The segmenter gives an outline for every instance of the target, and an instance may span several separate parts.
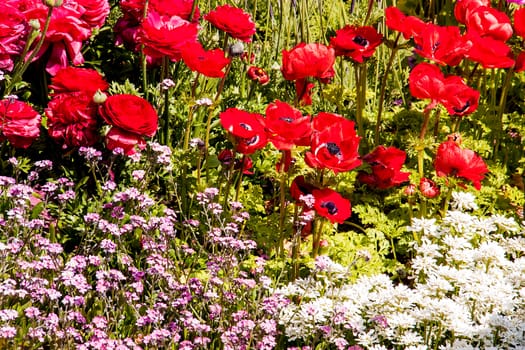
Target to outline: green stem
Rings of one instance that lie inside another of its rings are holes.
[[[247,158],[246,154],[245,156],[244,154],[241,160],[241,168],[239,174],[239,176],[237,182],[235,198],[235,199],[233,200],[238,201],[240,193],[240,189],[242,186],[242,181],[244,173],[244,165]]]
[[[508,93],[511,83],[511,79],[513,75],[513,70],[508,70],[507,74],[506,74],[504,83],[502,89],[499,103],[497,111],[498,128],[497,132],[496,137],[494,148],[493,158],[497,160],[502,136],[503,138],[503,120],[506,102],[507,97]]]
[[[312,243],[312,256],[314,259],[318,256],[319,252],[321,237],[322,237],[323,227],[325,222],[324,218],[320,217],[316,217],[314,222],[314,226],[312,238],[313,238]]]
[[[15,70],[15,72],[8,86],[7,86],[4,94],[9,95],[12,91],[14,87],[21,79],[23,74],[26,70],[29,65],[41,49],[46,37],[47,32],[51,21],[54,6],[49,6],[45,24],[39,40],[37,44],[27,59],[24,60],[23,58],[27,52],[31,43],[24,48],[22,59],[23,61],[22,66]]]
[[[285,192],[287,188],[286,179],[287,181],[287,174],[284,169],[283,165],[280,170],[280,177],[279,181],[280,185],[280,197],[279,204],[280,202],[279,209],[280,209],[279,216],[279,244],[278,248],[280,257],[284,257],[284,251],[285,227],[286,207],[286,194]],[[284,158],[284,153],[282,155]]]
[[[445,198],[444,200],[443,207],[441,215],[442,219],[443,218],[445,217],[448,210],[449,204],[453,190],[454,186],[452,186],[454,185],[449,183],[449,187]]]
[[[425,108],[424,113],[424,118],[419,137],[419,143],[417,148],[418,154],[418,169],[420,178],[424,176],[424,148],[425,150],[424,141],[426,132],[430,118],[430,114],[434,106],[434,102],[432,102]]]

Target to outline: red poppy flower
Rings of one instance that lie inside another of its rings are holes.
[[[407,16],[400,10],[396,6],[391,6],[385,9],[386,24],[388,28],[402,33],[405,39],[410,39],[415,35],[421,32],[426,25],[424,21],[414,16]]]
[[[65,148],[69,147],[90,146],[96,143],[99,139],[97,111],[97,106],[93,101],[92,95],[82,92],[75,92],[67,94],[61,94],[55,95],[49,103],[45,111],[47,118],[47,126],[50,137]]]
[[[465,55],[472,46],[472,42],[467,40],[461,35],[458,27],[454,26],[439,26],[431,23],[427,23],[421,32],[414,36],[414,41],[416,45],[415,52],[418,54],[439,64],[444,65],[456,66],[461,62]]]
[[[196,71],[208,77],[213,77],[220,78],[224,77],[224,68],[230,63],[230,59],[225,57],[224,51],[218,48],[206,51],[199,42],[192,42],[190,43],[186,43],[182,48],[181,52],[183,61],[192,71]]]
[[[401,170],[406,158],[406,153],[403,151],[394,147],[387,147],[380,145],[375,150],[363,157],[364,161],[370,164],[372,172],[370,174],[363,171],[359,172],[358,177],[359,181],[372,187],[380,189],[386,189],[400,185],[405,182],[408,181],[410,173],[401,171]]]
[[[311,192],[315,199],[314,208],[318,215],[325,217],[333,223],[342,223],[351,216],[351,204],[349,200],[343,197],[337,192],[329,188],[323,189],[316,189]]]
[[[465,24],[466,24],[468,31],[474,31],[483,37],[490,37],[496,40],[506,41],[513,35],[513,30],[510,19],[505,13],[488,6],[480,6],[471,12],[467,18]]]
[[[521,7],[517,9],[516,9],[514,13],[514,29],[517,35],[518,35],[523,38],[525,38],[525,7]]]
[[[358,150],[360,139],[356,134],[353,121],[348,120],[341,116],[336,114],[322,112],[312,121],[313,131],[311,141],[311,149],[305,155],[306,162],[310,167],[321,169],[326,168],[330,169],[336,173],[348,171],[362,164],[362,162],[359,158]]]
[[[127,94],[121,94],[117,95],[109,96],[103,104],[99,105],[99,115],[109,124],[118,127],[128,132],[134,133],[141,136],[147,136],[152,137],[156,132],[158,125],[158,118],[157,113],[150,103],[146,100],[138,96]]]
[[[444,141],[438,148],[434,164],[437,175],[441,177],[446,176],[453,176],[469,180],[473,183],[474,186],[478,191],[481,187],[480,181],[484,179],[486,173],[488,173],[488,169],[482,158],[473,151],[469,149],[463,149],[458,144],[453,141]]]
[[[360,26],[362,27],[348,25],[343,28],[336,31],[336,36],[331,38],[330,41],[331,46],[334,47],[336,56],[346,56],[360,63],[363,63],[364,59],[370,57],[374,54],[376,47],[382,43],[383,37],[382,35],[378,33],[376,29],[370,26]]]
[[[265,147],[267,143],[267,139],[263,124],[261,122],[262,117],[260,114],[247,112],[236,108],[229,108],[220,114],[220,120],[223,127],[231,134],[235,137],[236,145],[236,150],[241,153],[246,155],[254,153],[257,150]]]
[[[329,79],[333,77],[335,73],[333,69],[333,65],[335,61],[335,50],[332,48],[320,43],[311,43],[309,44],[301,43],[289,51],[283,50],[282,53],[282,65],[281,70],[285,79],[288,80],[296,80],[311,77],[321,79]]]
[[[0,142],[6,139],[16,148],[28,148],[32,143],[40,134],[41,116],[27,103],[12,98],[8,98],[0,101]]]
[[[105,138],[106,146],[108,150],[113,150],[117,148],[121,148],[127,156],[132,155],[136,153],[137,149],[142,150],[146,148],[146,143],[142,136],[135,133],[129,132],[118,127],[113,126],[107,134]]]
[[[427,178],[424,177],[420,179],[419,188],[419,189],[424,197],[429,198],[434,198],[440,194],[440,190],[437,184],[433,181]]]
[[[312,132],[312,128],[309,115],[303,116],[301,111],[284,102],[277,100],[266,107],[266,115],[264,122],[269,141],[279,150],[289,150],[295,145],[308,145],[310,136]]]
[[[266,71],[259,67],[254,66],[250,66],[247,72],[247,74],[248,78],[259,83],[261,85],[265,85],[270,81],[270,77]]]
[[[219,6],[204,16],[204,19],[220,30],[224,31],[234,38],[238,39],[245,42],[250,42],[253,35],[256,31],[255,24],[252,20],[250,15],[243,10],[226,4],[226,5]]]
[[[144,53],[153,58],[160,58],[167,55],[173,61],[181,60],[181,51],[183,46],[189,42],[197,42],[197,36],[199,27],[197,23],[189,22],[177,16],[168,17],[159,15],[156,11],[148,11],[148,15],[142,22],[137,32],[137,40],[144,45]]]
[[[410,73],[409,78],[409,89],[413,97],[424,99],[430,99],[434,104],[438,102],[444,86],[444,76],[439,67],[428,63],[423,62],[415,66]]]
[[[466,55],[469,60],[480,63],[485,68],[511,68],[515,63],[511,49],[505,42],[488,37],[482,37],[475,32],[467,32],[466,37],[474,44]]]
[[[457,76],[451,76],[444,79],[444,88],[440,97],[440,102],[447,110],[449,114],[453,115],[462,116],[473,113],[477,109],[480,96],[480,92],[466,85],[461,77]]]
[[[454,9],[454,13],[456,20],[460,23],[465,24],[467,19],[470,15],[471,12],[482,6],[490,6],[490,0],[457,0]]]
[[[92,96],[97,90],[104,91],[108,89],[109,85],[97,71],[93,69],[68,66],[59,70],[54,77],[51,78],[51,83],[48,88],[52,90],[54,95],[64,93],[83,92]]]

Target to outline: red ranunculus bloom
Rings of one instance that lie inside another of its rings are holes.
[[[336,31],[336,36],[331,38],[330,41],[331,46],[335,49],[335,56],[345,56],[350,58],[359,63],[363,63],[365,59],[370,57],[374,54],[376,47],[382,43],[383,37],[376,29],[370,26],[360,26],[362,27],[348,25],[343,28]]]
[[[28,104],[12,98],[8,98],[0,101],[0,141],[7,139],[14,147],[21,148],[28,148],[31,144],[40,134],[41,116]]]
[[[490,0],[457,0],[454,9],[454,15],[458,22],[465,24],[467,19],[470,15],[471,12],[482,6],[490,6]]]
[[[444,76],[439,67],[428,63],[423,62],[415,66],[410,73],[409,78],[409,89],[412,95],[413,96],[420,99],[431,99],[434,104],[438,102],[444,86]]]
[[[196,71],[208,77],[221,78],[225,76],[224,68],[230,63],[230,59],[226,57],[222,49],[205,50],[199,42],[192,42],[184,45],[181,52],[183,61],[192,71]]]
[[[136,153],[137,149],[142,150],[146,148],[146,143],[142,136],[135,133],[129,132],[118,127],[113,126],[106,135],[105,139],[107,150],[113,150],[117,148],[121,148],[127,156],[132,155]]]
[[[160,58],[167,55],[173,61],[177,61],[181,59],[181,50],[186,43],[193,43],[197,42],[198,24],[187,21],[177,16],[168,17],[159,15],[156,11],[149,11],[147,16],[142,22],[137,33],[137,38],[144,46],[144,53],[153,58]]]
[[[247,72],[247,74],[248,78],[254,81],[256,81],[261,85],[266,85],[270,80],[270,78],[267,72],[261,68],[254,66],[250,66]]]
[[[46,66],[46,70],[49,74],[54,75],[61,68],[68,66],[70,61],[75,65],[79,65],[85,62],[81,51],[83,42],[87,40],[91,35],[91,26],[81,18],[84,10],[82,7],[73,4],[70,6],[62,6],[54,8],[48,30],[45,38],[44,43],[35,57],[35,60],[41,57],[50,50],[49,57]],[[34,7],[23,11],[27,19],[36,19],[39,21],[41,28],[44,28],[48,12],[48,7],[39,2],[34,4]]]
[[[461,62],[465,55],[472,46],[472,42],[467,40],[461,35],[458,27],[454,26],[439,26],[431,23],[427,23],[421,32],[414,36],[414,41],[416,45],[416,53],[441,65],[445,65],[456,66]]]
[[[110,8],[108,0],[75,0],[84,10],[82,14],[81,19],[88,23],[92,28],[100,28],[104,23],[110,11]]]
[[[385,9],[386,24],[388,28],[402,33],[405,39],[410,39],[415,35],[421,32],[426,25],[424,21],[414,16],[407,16],[400,10],[396,6],[391,6]]]
[[[273,143],[276,148],[280,150],[289,150],[295,145],[308,145],[310,136],[312,132],[312,128],[309,115],[303,116],[301,111],[284,102],[277,100],[266,107],[266,116],[263,122],[266,130],[269,141]]]
[[[525,38],[525,7],[521,7],[517,9],[516,9],[514,13],[514,29],[517,35],[518,35],[523,38]]]
[[[333,223],[342,223],[351,216],[351,204],[349,200],[343,197],[337,192],[329,188],[323,189],[316,189],[312,191],[312,193],[315,199],[314,208],[317,214],[326,218]]]
[[[484,179],[486,173],[488,173],[488,169],[482,158],[473,151],[469,149],[463,149],[455,141],[444,141],[438,148],[434,164],[437,175],[441,177],[448,176],[453,176],[468,180],[470,180],[478,191],[481,187],[480,181]]]
[[[479,92],[465,84],[462,78],[458,76],[451,76],[444,79],[444,88],[440,97],[440,102],[447,110],[449,114],[453,115],[462,116],[473,113],[477,109],[480,96]]]
[[[55,95],[49,103],[45,111],[47,118],[47,126],[50,137],[65,148],[70,147],[91,146],[99,140],[97,110],[97,106],[93,101],[92,95],[82,92],[73,92],[68,94],[61,94]]]
[[[505,13],[488,6],[480,6],[471,12],[467,18],[466,16],[466,25],[469,32],[475,31],[482,37],[490,37],[496,40],[502,41],[506,41],[513,35],[513,29],[509,18]]]
[[[25,45],[26,36],[28,32],[28,24],[22,12],[8,4],[4,3],[0,5],[0,10],[2,14],[0,21],[0,70],[7,71],[11,71],[14,66],[14,61],[22,52]]]
[[[473,45],[472,47],[466,55],[469,60],[480,63],[485,68],[511,68],[515,63],[511,49],[505,42],[488,37],[481,37],[477,32],[467,32],[467,36],[468,40],[472,41]]]
[[[99,105],[99,114],[108,124],[115,126],[128,132],[143,136],[152,137],[156,132],[158,124],[158,118],[157,113],[150,103],[146,100],[138,96],[127,94],[121,94],[117,95],[109,96],[103,104]]]
[[[204,16],[204,19],[220,30],[224,31],[234,38],[238,39],[245,42],[250,42],[253,35],[256,32],[255,25],[250,15],[243,10],[226,4],[215,8],[215,9]]]
[[[222,125],[228,132],[234,136],[236,144],[236,150],[241,153],[246,155],[254,153],[257,150],[265,147],[267,143],[267,137],[262,122],[261,124],[262,116],[261,114],[247,112],[236,108],[229,108],[220,114],[220,120]]]
[[[372,172],[368,173],[361,171],[358,175],[358,180],[363,183],[379,189],[386,189],[403,184],[404,182],[408,181],[410,173],[401,171],[401,170],[406,158],[406,153],[403,151],[394,147],[378,146],[375,150],[363,157],[364,161],[370,164]]]
[[[427,178],[424,177],[420,179],[419,188],[419,189],[424,197],[429,198],[434,198],[440,194],[440,190],[437,184],[433,181]]]
[[[363,163],[359,158],[358,150],[360,137],[356,135],[353,121],[348,120],[341,116],[336,114],[321,112],[314,119],[312,124],[313,130],[311,141],[311,150],[305,154],[306,163],[311,167],[320,169],[327,168],[337,173],[351,170]]]
[[[57,71],[56,75],[51,78],[51,83],[48,88],[53,90],[53,94],[57,94],[77,92],[84,92],[93,95],[97,90],[104,91],[108,89],[109,85],[100,74],[96,70],[87,68],[81,68],[68,66]]]
[[[186,20],[193,22],[197,22],[200,17],[200,9],[196,5],[192,19],[189,18],[194,4],[194,0],[172,0],[168,1],[164,0],[150,0],[148,5],[158,13],[169,17],[174,16],[178,16]],[[141,1],[144,2],[144,0]]]
[[[335,61],[335,50],[323,44],[317,43],[312,43],[308,44],[302,43],[288,51],[284,50],[282,52],[282,65],[281,70],[285,79],[288,80],[296,80],[311,77],[321,79],[329,79],[333,77],[335,73],[333,69],[333,65]]]

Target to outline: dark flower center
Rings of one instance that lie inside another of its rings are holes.
[[[260,136],[256,135],[249,139],[246,139],[245,143],[249,146],[257,143],[259,139],[259,137]]]
[[[441,43],[439,42],[435,42],[432,46],[432,52],[435,52],[439,47]]]
[[[339,147],[336,143],[330,142],[329,141],[326,145],[326,149],[327,148],[329,153],[333,156],[339,156],[341,155],[341,151]]]
[[[336,204],[332,202],[331,201],[329,202],[324,202],[321,204],[321,208],[326,208],[328,212],[330,215],[334,215],[337,214],[338,210]]]
[[[354,42],[359,45],[365,47],[369,45],[369,41],[363,37],[358,35],[352,39],[353,41]]]
[[[239,123],[239,127],[240,126],[246,130],[251,131],[252,129],[252,128],[249,124],[243,123]]]
[[[470,106],[470,101],[467,101],[463,107],[461,108],[454,107],[453,110],[457,113],[462,113],[466,111]]]
[[[292,117],[284,116],[282,117],[279,118],[279,119],[288,123],[292,123],[293,122],[293,118]]]

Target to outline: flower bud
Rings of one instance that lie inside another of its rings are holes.
[[[62,5],[63,1],[64,0],[44,0],[43,2],[46,6],[51,7],[60,7]]]
[[[29,24],[32,29],[36,31],[40,31],[41,27],[40,22],[36,19],[31,19],[30,21],[29,19]]]
[[[107,99],[107,95],[100,90],[97,90],[95,94],[93,96],[93,102],[95,102],[97,104],[103,104]]]
[[[237,57],[242,55],[244,51],[244,46],[242,42],[237,42],[229,46],[229,55],[232,57]]]

